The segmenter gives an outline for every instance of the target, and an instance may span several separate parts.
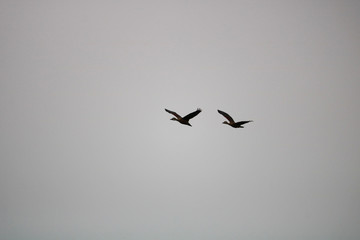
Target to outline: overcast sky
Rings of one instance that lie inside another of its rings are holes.
[[[289,240],[355,240],[360,239],[360,78],[360,1],[105,1],[9,1],[0,2],[0,238],[10,240],[100,239],[121,240]],[[164,107],[185,115],[199,108],[204,111],[190,121],[192,128],[169,120],[172,116],[165,112]],[[236,120],[255,120],[243,129],[235,129],[223,124],[224,118],[217,113],[217,108],[227,112]]]

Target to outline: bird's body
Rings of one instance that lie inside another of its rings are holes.
[[[180,116],[180,115],[173,111],[166,109],[164,110],[167,112],[175,116],[176,117],[169,119],[177,121],[182,124],[190,126],[192,125],[188,121],[197,115],[202,111],[199,107],[197,110],[183,117]]]
[[[220,110],[218,110],[219,113],[225,117],[228,121],[224,121],[223,124],[226,124],[234,128],[243,128],[243,126],[242,125],[253,121],[251,120],[245,121],[235,122],[232,117],[228,114]]]

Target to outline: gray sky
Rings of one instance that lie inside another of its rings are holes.
[[[47,240],[55,239],[188,240],[249,239],[253,240],[290,239],[324,240],[335,239],[355,240],[360,238],[360,127],[360,80],[360,1],[66,1],[0,1],[0,69],[0,239],[26,239]],[[193,111],[199,106],[204,111],[191,121],[193,128],[169,120],[172,116],[163,110],[167,108],[184,115]],[[224,119],[216,109],[222,109],[238,120],[255,120],[243,129],[235,129],[222,124]]]

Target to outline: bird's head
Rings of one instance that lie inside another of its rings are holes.
[[[185,124],[191,127],[193,126],[188,122],[186,123]]]
[[[174,117],[169,120],[173,120],[178,121],[178,119]]]
[[[224,120],[223,124],[229,124],[229,122],[225,121]]]

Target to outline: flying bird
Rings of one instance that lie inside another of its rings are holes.
[[[252,120],[246,121],[235,122],[232,117],[228,114],[220,110],[217,111],[226,118],[229,122],[225,121],[224,120],[223,124],[227,124],[234,128],[243,128],[243,126],[242,125],[250,122],[254,122]]]
[[[165,111],[175,116],[169,120],[174,120],[179,122],[180,123],[185,125],[192,126],[189,122],[190,118],[191,119],[197,115],[202,111],[199,107],[197,110],[183,117],[182,117],[178,114],[176,112],[165,109]]]

